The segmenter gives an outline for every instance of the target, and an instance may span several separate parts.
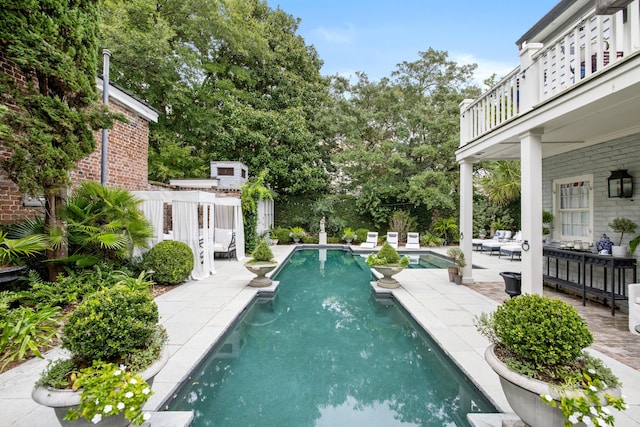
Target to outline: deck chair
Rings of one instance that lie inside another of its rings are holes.
[[[395,249],[399,248],[398,247],[398,232],[387,232],[387,239],[386,239],[388,244]]]
[[[374,249],[377,245],[378,236],[378,232],[368,232],[366,241],[362,243],[361,244],[360,246],[364,248],[369,248]]]
[[[407,241],[405,247],[407,249],[420,249],[419,234],[420,233],[414,232],[408,232],[407,235]]]

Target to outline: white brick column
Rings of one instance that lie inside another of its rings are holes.
[[[463,273],[462,284],[470,284],[474,282],[472,275],[472,259],[473,217],[473,162],[469,160],[462,160],[460,164],[460,245],[465,257],[466,265],[463,269]]]
[[[542,294],[543,287],[542,282],[543,269],[542,264],[542,143],[542,129],[534,129],[520,136],[521,160],[521,221],[523,245],[522,256],[522,294]]]

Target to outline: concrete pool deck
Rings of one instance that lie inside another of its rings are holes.
[[[243,263],[235,260],[215,260],[216,274],[200,281],[188,282],[156,298],[163,323],[168,332],[171,357],[168,363],[155,379],[153,386],[154,394],[144,408],[151,411],[162,410],[161,406],[182,382],[188,378],[188,374],[205,356],[212,345],[221,337],[260,289],[245,286],[254,276],[243,267]],[[480,313],[493,311],[499,305],[496,300],[475,291],[472,287],[450,283],[446,270],[406,269],[395,277],[401,282],[402,288],[392,290],[395,297],[431,335],[476,385],[480,387],[502,412],[510,412],[497,376],[486,363],[482,355],[489,342],[474,329],[473,318]],[[51,409],[40,406],[31,400],[31,388],[50,360],[62,357],[64,352],[58,349],[46,353],[46,360],[34,359],[0,375],[0,426],[46,427],[58,425]],[[640,427],[640,371],[594,350],[621,379],[629,410],[616,415],[616,427]],[[483,269],[474,269],[475,282],[503,284],[499,271],[519,270],[518,262],[474,253],[473,263]],[[188,425],[188,414],[175,414],[176,418],[167,418],[173,414],[158,411],[150,421],[152,426],[169,426]],[[277,260],[283,261],[296,246],[274,246],[273,251]],[[640,359],[640,338],[635,343],[635,353]],[[436,248],[437,252],[445,253],[447,248]]]

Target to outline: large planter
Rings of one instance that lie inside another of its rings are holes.
[[[505,292],[512,298],[516,296],[521,295],[521,273],[511,272],[502,272],[498,273],[503,277],[505,284]]]
[[[400,286],[398,281],[391,277],[394,275],[402,271],[405,267],[397,266],[389,266],[377,265],[372,267],[384,277],[377,280],[377,286],[384,288],[397,288]]]
[[[249,282],[249,286],[254,287],[266,287],[272,285],[272,280],[264,276],[275,269],[277,265],[276,263],[263,264],[255,263],[246,263],[245,268],[257,276]]]
[[[38,386],[33,389],[32,394],[32,399],[41,405],[53,408],[56,416],[61,426],[66,427],[86,427],[96,425],[83,418],[74,421],[63,420],[69,409],[77,407],[80,403],[81,399],[81,391],[53,389],[48,387]],[[162,351],[158,360],[140,373],[141,377],[151,386],[155,377],[166,364],[169,359],[169,350],[165,347]],[[123,427],[128,425],[129,421],[124,416],[124,412],[116,415],[102,418],[99,424],[100,426],[115,427]]]
[[[502,361],[495,356],[493,343],[485,350],[484,357],[487,362],[499,377],[502,388],[509,404],[515,413],[521,418],[523,422],[532,427],[564,427],[565,418],[559,407],[561,398],[556,390],[547,383],[527,377],[509,369]],[[556,402],[555,408],[543,402],[540,395],[551,395]],[[608,389],[608,393],[615,396],[620,396],[620,389]],[[576,426],[585,426],[582,422]]]

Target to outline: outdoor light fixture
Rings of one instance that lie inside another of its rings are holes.
[[[633,195],[633,177],[628,174],[627,170],[620,169],[612,172],[608,179],[608,198],[631,198]]]

